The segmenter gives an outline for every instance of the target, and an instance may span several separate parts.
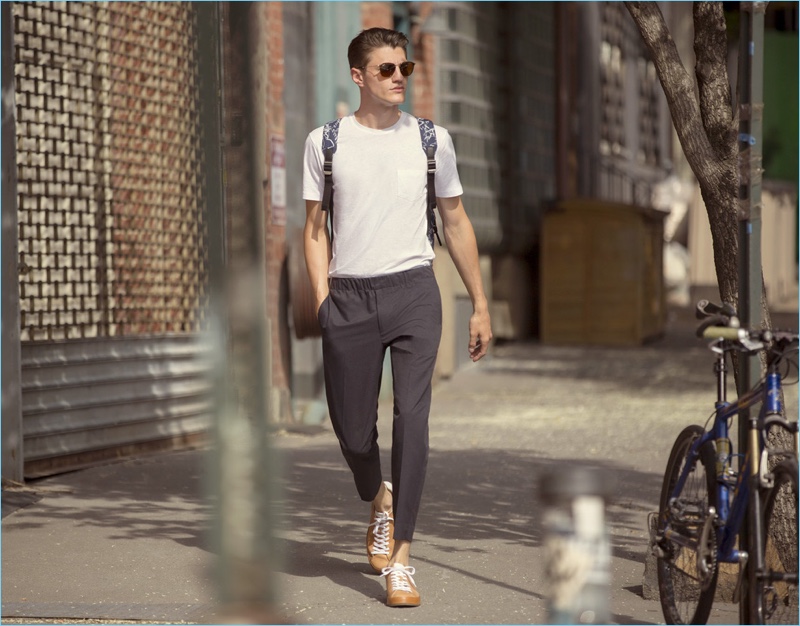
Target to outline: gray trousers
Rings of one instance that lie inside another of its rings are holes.
[[[396,540],[412,540],[423,489],[428,457],[428,421],[431,399],[431,382],[441,335],[441,298],[432,267],[427,265],[400,273],[366,278],[331,278],[329,295],[319,308],[319,321],[322,329],[324,373],[329,413],[345,459],[352,471],[359,496],[365,501],[372,501],[378,493],[382,480],[377,427],[378,401],[385,350],[390,348],[394,400],[391,466]]]

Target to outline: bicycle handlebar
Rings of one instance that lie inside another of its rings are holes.
[[[707,300],[703,299],[698,301],[695,312],[697,319],[704,319],[711,316],[721,316],[729,318],[732,318],[736,316],[736,311],[733,305],[729,303],[723,303],[722,305],[718,305]]]
[[[740,341],[745,339],[748,337],[748,333],[745,329],[739,328],[712,325],[704,328],[701,326],[698,330],[698,335],[705,339],[721,339],[735,341]]]
[[[799,335],[795,332],[767,329],[748,330],[740,327],[740,323],[735,314],[735,309],[729,304],[717,305],[706,300],[699,300],[696,309],[696,316],[704,320],[698,327],[696,333],[698,337],[710,340],[728,342],[727,346],[722,346],[723,350],[739,350],[750,353],[756,352],[769,347],[770,354],[768,360],[776,361],[781,359],[785,351],[790,349],[794,344],[795,351]]]
[[[708,339],[716,339],[741,340],[747,338],[738,333],[740,325],[735,308],[729,302],[718,305],[704,299],[697,302],[695,313],[697,318],[704,320],[697,329],[696,335]]]

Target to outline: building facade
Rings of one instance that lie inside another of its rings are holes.
[[[396,27],[410,35],[409,57],[418,62],[405,109],[449,128],[456,146],[466,208],[475,228],[497,337],[515,339],[540,335],[542,223],[547,211],[562,202],[586,199],[625,206],[650,207],[653,187],[676,167],[671,121],[652,66],[623,3],[323,2],[117,3],[113,2],[3,3],[3,91],[3,144],[3,478],[18,480],[130,454],[204,443],[214,420],[214,353],[203,339],[216,322],[208,304],[221,283],[230,315],[253,325],[248,332],[228,327],[226,349],[242,358],[236,374],[236,394],[259,397],[257,417],[277,427],[321,419],[322,353],[301,249],[305,209],[301,194],[303,142],[311,129],[356,109],[359,95],[348,74],[346,47],[358,30],[373,26]],[[436,376],[448,376],[465,361],[470,304],[445,248],[437,247],[435,267],[443,297],[444,329]],[[253,274],[259,289],[241,288],[238,281]],[[663,4],[670,20],[686,6]],[[249,322],[236,302],[259,318]]]

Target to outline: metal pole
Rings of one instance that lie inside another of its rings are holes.
[[[2,479],[23,483],[24,469],[23,434],[21,406],[21,365],[17,213],[17,176],[16,157],[14,47],[12,3],[3,2],[2,7],[2,242],[2,347]]]
[[[539,488],[541,501],[545,505],[543,513],[544,527],[545,566],[548,606],[547,624],[608,624],[611,619],[610,599],[611,591],[611,552],[605,516],[606,504],[615,491],[615,480],[611,474],[596,468],[566,465],[541,477]]]
[[[201,75],[201,113],[204,132],[203,151],[205,156],[210,306],[210,328],[208,334],[213,361],[211,368],[215,397],[214,451],[212,457],[212,480],[216,510],[214,541],[218,558],[216,571],[221,623],[276,623],[274,571],[278,558],[275,539],[273,535],[277,464],[268,429],[270,380],[264,263],[262,218],[255,202],[242,209],[242,214],[228,221],[225,205],[224,112],[223,13],[218,2],[196,3]],[[244,4],[236,10],[251,11],[254,3]],[[236,37],[250,37],[246,31],[234,33]]]
[[[761,250],[762,204],[761,199],[762,163],[763,77],[763,39],[766,2],[740,2],[740,33],[738,98],[739,114],[739,199],[738,222],[739,317],[743,327],[757,327],[761,325],[761,297],[762,291]],[[761,376],[761,363],[758,357],[741,355],[739,359],[738,391],[741,396]],[[740,598],[740,623],[752,623],[752,586],[753,576],[744,578],[745,588]],[[751,411],[745,410],[739,414],[739,447],[743,450],[748,440]],[[751,533],[755,530],[754,519],[747,519],[743,525],[739,539],[740,549],[748,549]],[[750,554],[747,567],[751,575],[757,562],[757,555]],[[747,472],[749,468],[740,465],[739,471]]]

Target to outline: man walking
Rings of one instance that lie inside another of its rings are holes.
[[[305,146],[303,192],[307,213],[304,235],[305,257],[322,330],[326,392],[332,424],[362,500],[372,503],[366,542],[368,560],[375,571],[386,577],[388,606],[419,606],[420,596],[409,565],[410,549],[420,504],[428,457],[428,426],[432,377],[441,334],[441,296],[431,267],[435,254],[429,232],[427,190],[428,165],[416,119],[400,110],[414,65],[406,56],[408,41],[404,33],[373,27],[355,36],[348,49],[351,78],[360,90],[360,108],[340,120],[332,175],[335,202],[330,233],[322,203],[325,185],[322,126],[309,134]],[[475,234],[461,202],[462,191],[452,141],[446,129],[435,126],[437,140],[435,186],[446,244],[473,304],[468,348],[473,362],[484,357],[492,336],[488,306],[482,285]],[[385,349],[390,348],[394,401],[390,483],[383,480],[378,446],[377,407]]]

